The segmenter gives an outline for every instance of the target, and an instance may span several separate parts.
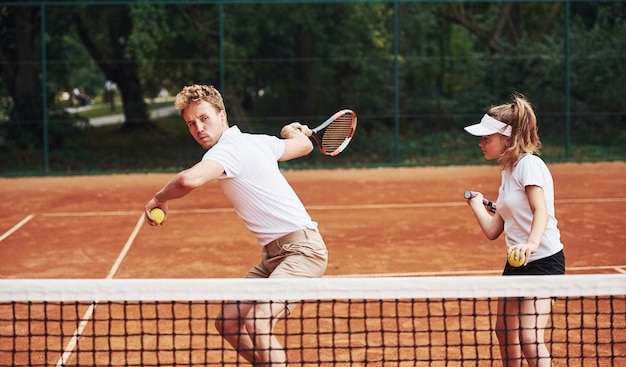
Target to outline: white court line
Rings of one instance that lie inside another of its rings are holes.
[[[307,205],[306,208],[313,210],[329,210],[336,209],[334,210],[357,209],[381,209],[428,208],[463,206],[467,205],[463,198],[460,201],[454,202],[426,203],[387,204],[367,204],[345,205],[331,205],[325,206]],[[588,198],[586,199],[564,199],[555,201],[556,204],[574,204],[589,203],[593,204],[602,203],[609,203],[626,202],[626,198]]]
[[[42,213],[41,215],[45,217],[80,217],[103,216],[120,216],[135,215],[139,212],[135,210],[136,211],[114,211],[92,212],[54,212]],[[195,209],[173,210],[168,210],[168,213],[176,214],[179,213],[207,213],[230,212],[234,212],[234,208],[213,208],[211,209]]]
[[[124,259],[129,250],[137,236],[145,220],[143,212],[140,216],[134,229],[121,252],[115,262],[106,278],[106,279],[110,279],[114,277],[118,270],[121,263]]]
[[[589,198],[583,199],[585,198],[581,199],[566,199],[556,200],[554,201],[558,204],[562,204],[583,203],[605,203],[622,202],[626,202],[626,198]]]
[[[30,214],[17,224],[6,232],[0,236],[0,241],[2,241],[20,228],[34,217],[34,214]]]
[[[305,205],[308,210],[327,210],[382,209],[399,209],[422,208],[453,207],[468,205],[462,200],[453,202],[407,203],[357,204],[351,205]],[[42,213],[43,216],[50,217],[81,217],[111,215],[112,216],[135,215],[138,211],[105,211],[101,212],[72,212]],[[586,198],[581,199],[564,199],[555,201],[556,204],[584,204],[613,203],[626,202],[626,198]],[[173,210],[167,212],[174,214],[189,214],[216,213],[235,212],[231,206],[227,208],[189,209]]]
[[[104,216],[115,216],[132,215],[136,215],[138,211],[105,211],[101,212],[67,212],[47,213],[43,213],[42,216],[49,217],[71,217]]]
[[[461,270],[459,271],[422,272],[412,272],[390,273],[355,274],[324,275],[325,278],[342,278],[365,277],[411,277],[434,276],[474,275],[487,274],[501,274],[503,270]],[[618,273],[626,273],[626,265],[608,265],[604,266],[593,266],[571,267],[566,267],[566,271],[606,270],[613,270]]]
[[[86,326],[91,318],[98,301],[96,300],[91,304],[82,317],[80,322],[71,339],[68,343],[63,354],[57,362],[56,366],[59,367],[65,366]],[[121,263],[124,259],[135,239],[144,222],[144,217],[142,213],[134,229],[116,260],[109,273],[105,279],[112,279],[118,270]]]

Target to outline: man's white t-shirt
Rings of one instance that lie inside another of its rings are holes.
[[[242,133],[237,126],[232,126],[223,134],[218,143],[205,153],[203,160],[209,159],[217,162],[224,167],[225,172],[217,179],[224,193],[231,201],[236,212],[242,219],[249,230],[258,238],[259,244],[263,246],[272,241],[292,232],[305,228],[317,229],[317,223],[312,220],[301,201],[279,169],[278,162],[279,157],[283,154],[285,147],[284,141],[276,137],[267,135]]]
[[[533,261],[550,256],[562,250],[563,246],[560,239],[560,232],[557,226],[557,220],[555,216],[554,197],[554,186],[552,176],[544,161],[537,156],[528,153],[518,161],[511,172],[502,171],[502,181],[497,202],[497,209],[504,222],[504,229],[507,247],[527,242],[531,228],[533,216],[525,190],[526,186],[535,185],[543,189],[546,204],[549,217],[547,227],[536,252],[530,256],[529,261]]]

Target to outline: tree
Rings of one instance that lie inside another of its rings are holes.
[[[16,142],[20,145],[40,145],[33,142],[41,142],[42,101],[41,84],[39,77],[41,69],[40,36],[40,7],[30,6],[17,6],[7,7],[0,7],[0,56],[2,76],[13,104],[10,114],[13,125],[7,132],[7,139]]]
[[[147,108],[144,98],[144,89],[139,74],[139,62],[135,51],[129,41],[133,31],[133,25],[129,6],[121,5],[117,6],[81,6],[73,8],[74,25],[79,38],[107,79],[116,83],[121,95],[125,120],[122,129],[126,130],[143,127],[150,122]]]

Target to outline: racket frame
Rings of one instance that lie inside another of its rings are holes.
[[[355,112],[349,109],[343,109],[338,111],[321,124],[310,131],[312,131],[311,136],[322,153],[329,156],[335,156],[342,152],[348,145],[354,135],[356,129],[357,123],[357,117]],[[345,138],[343,142],[333,151],[329,152],[323,147],[322,142],[322,137],[318,134],[325,129],[339,118],[346,114],[350,115],[352,119],[352,123],[351,128],[348,134]]]

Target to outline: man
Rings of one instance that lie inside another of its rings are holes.
[[[278,161],[284,161],[308,155],[314,148],[309,138],[311,131],[308,127],[296,122],[284,126],[280,133],[282,138],[266,135],[242,133],[237,126],[229,127],[225,106],[221,95],[213,86],[193,85],[184,88],[176,97],[175,106],[181,113],[193,137],[206,151],[201,161],[192,167],[177,174],[148,202],[145,208],[145,216],[149,225],[158,225],[149,215],[150,210],[156,207],[163,209],[167,218],[167,202],[184,196],[208,182],[217,179],[222,189],[249,230],[257,237],[259,245],[263,248],[261,261],[246,274],[246,278],[293,277],[321,277],[327,268],[328,253],[324,242],[317,229],[317,223],[312,220],[300,200],[279,169]],[[251,302],[225,303],[216,322],[216,329],[243,357],[255,366],[286,366],[286,355],[281,344],[272,333],[277,320],[288,315],[295,304],[286,302]]]

